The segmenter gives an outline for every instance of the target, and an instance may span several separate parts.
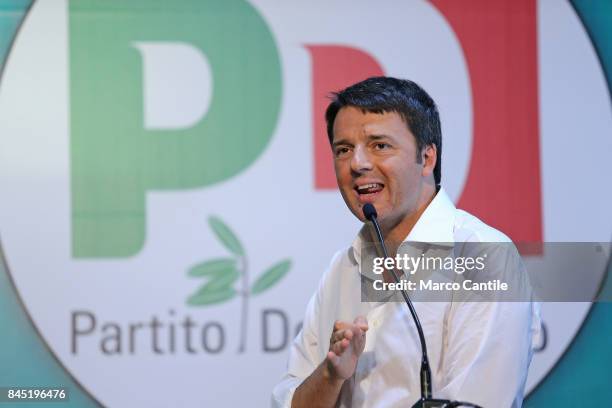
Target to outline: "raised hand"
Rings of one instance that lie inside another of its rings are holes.
[[[329,372],[332,376],[343,380],[351,377],[355,371],[358,359],[364,349],[366,339],[365,334],[368,329],[367,321],[364,316],[359,316],[351,323],[340,321],[335,322],[332,334],[330,340],[330,347],[327,356],[327,363]]]

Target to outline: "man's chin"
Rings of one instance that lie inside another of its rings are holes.
[[[367,221],[363,213],[363,208],[366,203],[357,202],[356,204],[349,206],[350,211],[362,222],[366,222]],[[377,203],[372,201],[371,205],[372,204],[376,210],[377,214],[377,220],[380,224],[384,220],[386,213],[385,209],[380,208],[383,206],[375,204]]]
[[[359,219],[362,222],[366,222],[366,219],[363,214],[363,207],[359,207],[355,209],[351,208],[351,211],[355,217]]]
[[[366,222],[366,220],[363,214],[363,205],[365,204],[350,202],[352,203],[346,203],[345,201],[345,203],[352,214],[362,222]]]

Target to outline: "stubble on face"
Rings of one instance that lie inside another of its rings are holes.
[[[334,122],[334,138],[332,147],[336,174],[338,185],[345,202],[353,214],[363,222],[362,208],[365,203],[372,203],[377,210],[381,226],[386,236],[397,236],[402,240],[410,231],[435,194],[432,174],[427,168],[431,163],[418,163],[416,139],[400,115],[395,112],[377,113],[365,112],[355,107],[344,107],[338,113]]]

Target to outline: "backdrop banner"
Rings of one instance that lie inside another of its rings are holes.
[[[559,362],[588,317],[593,299],[610,300],[612,292],[605,292],[610,256],[612,189],[604,187],[612,171],[612,111],[608,83],[594,44],[571,3],[544,0],[365,2],[311,2],[180,0],[171,2],[143,0],[7,1],[0,5],[0,245],[3,261],[0,272],[0,323],[9,335],[0,341],[2,367],[31,367],[28,374],[2,374],[0,386],[72,386],[71,404],[117,407],[220,406],[268,406],[271,391],[285,369],[290,342],[299,330],[307,303],[335,252],[350,245],[360,228],[338,193],[323,115],[329,93],[372,75],[386,75],[415,80],[439,105],[443,133],[442,184],[457,206],[468,211],[512,237],[528,270],[536,270],[553,257],[563,265],[565,297],[549,297],[541,309],[546,332],[531,365],[526,391],[535,390]],[[572,251],[602,249],[593,260],[593,281],[584,281],[578,258],[563,249],[562,243],[572,243]],[[571,287],[583,287],[585,296],[572,296]],[[45,363],[36,353],[56,359]],[[59,374],[42,368],[60,366]]]

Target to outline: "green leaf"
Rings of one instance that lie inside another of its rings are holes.
[[[223,274],[216,275],[208,281],[206,287],[208,287],[210,291],[220,290],[229,287],[233,286],[240,275],[237,269],[233,269],[227,271]]]
[[[244,256],[244,251],[242,245],[236,236],[226,224],[221,221],[218,217],[212,216],[208,220],[210,226],[213,230],[216,235],[226,248],[233,253],[240,256]]]
[[[232,298],[236,295],[236,291],[231,287],[227,286],[219,289],[220,288],[215,289],[207,284],[199,290],[188,298],[187,303],[188,305],[195,306],[209,305],[223,302]]]
[[[236,263],[235,259],[229,258],[218,258],[200,263],[190,268],[188,272],[189,276],[197,277],[206,276],[215,276],[225,274],[229,271],[236,270]]]
[[[251,294],[258,294],[266,290],[278,282],[289,270],[291,266],[291,261],[288,259],[282,261],[271,267],[266,271],[256,280],[251,289]]]
[[[226,258],[220,258],[204,262],[196,265],[189,270],[188,274],[191,276],[195,276],[199,277],[204,276],[208,277],[206,284],[199,290],[215,291],[220,290],[233,285],[240,276],[240,274],[236,266],[236,262],[234,259]]]

